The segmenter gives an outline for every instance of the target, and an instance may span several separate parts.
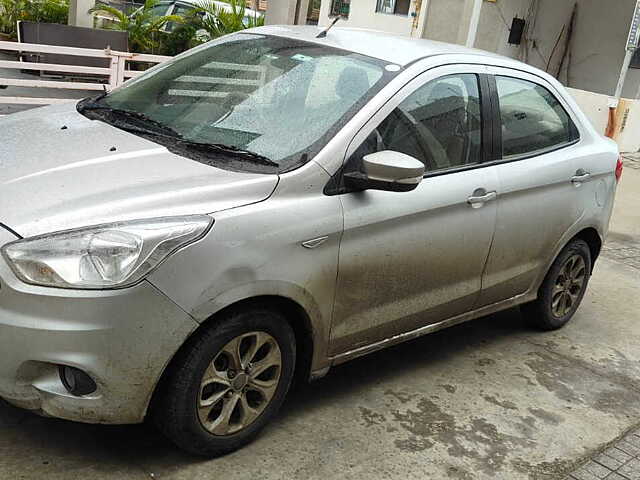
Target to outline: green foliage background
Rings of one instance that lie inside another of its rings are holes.
[[[142,7],[124,12],[105,4],[99,3],[89,11],[93,14],[106,16],[111,19],[106,28],[128,32],[129,48],[131,52],[160,54],[173,56],[206,41],[230,33],[264,24],[264,17],[260,15],[246,18],[246,0],[225,0],[230,5],[229,12],[209,0],[183,15],[155,16],[154,9],[159,0],[146,0]],[[20,20],[48,23],[66,24],[68,19],[69,5],[68,0],[0,0],[0,32],[12,39],[17,39],[17,31],[16,22]]]
[[[12,39],[17,39],[17,21],[21,20],[48,23],[53,23],[66,24],[68,20],[69,5],[68,0],[0,0],[0,32]]]

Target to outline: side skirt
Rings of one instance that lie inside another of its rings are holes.
[[[533,293],[528,292],[497,303],[493,304],[435,323],[424,326],[417,329],[393,336],[383,340],[352,350],[337,355],[329,358],[332,366],[338,365],[381,349],[394,345],[465,322],[510,308],[535,300],[537,297],[537,292],[533,290]],[[313,379],[319,378],[327,373],[329,369],[327,368],[311,374]]]

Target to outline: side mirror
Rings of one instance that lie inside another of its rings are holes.
[[[361,190],[373,189],[387,191],[404,192],[414,190],[422,180],[425,169],[423,162],[403,153],[387,150],[364,156],[362,160],[362,171],[344,174],[345,184],[350,188]]]

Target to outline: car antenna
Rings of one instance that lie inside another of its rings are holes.
[[[337,16],[331,24],[324,30],[317,35],[316,38],[325,38],[330,29],[341,19],[341,16]]]

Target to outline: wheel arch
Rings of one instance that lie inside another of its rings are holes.
[[[152,412],[158,396],[162,394],[164,384],[173,364],[189,346],[191,342],[197,335],[223,315],[231,311],[259,306],[263,308],[268,308],[283,314],[293,331],[296,339],[296,361],[294,377],[294,381],[301,382],[310,380],[312,371],[314,355],[316,351],[315,337],[312,320],[306,309],[299,303],[292,299],[281,295],[256,295],[237,300],[216,311],[203,321],[191,333],[167,362],[152,391],[148,402],[145,417],[149,417]]]
[[[213,322],[219,317],[231,311],[255,307],[266,308],[280,313],[284,316],[294,332],[296,343],[296,354],[295,379],[301,381],[309,378],[311,371],[315,346],[313,325],[310,317],[306,310],[301,304],[290,298],[279,295],[259,295],[238,300],[213,314],[196,329],[195,334]]]
[[[538,276],[528,292],[530,296],[537,297],[539,289],[556,259],[568,244],[575,239],[580,239],[586,242],[590,250],[592,263],[591,267],[592,273],[596,261],[599,256],[603,243],[602,236],[597,228],[593,226],[585,226],[582,228],[567,232],[563,239],[558,242],[552,254],[547,260],[546,264],[540,270]]]
[[[591,268],[592,272],[596,261],[599,256],[603,243],[600,235],[596,229],[592,227],[589,227],[582,230],[575,235],[570,241],[574,239],[581,239],[586,242],[589,248],[591,255]]]

